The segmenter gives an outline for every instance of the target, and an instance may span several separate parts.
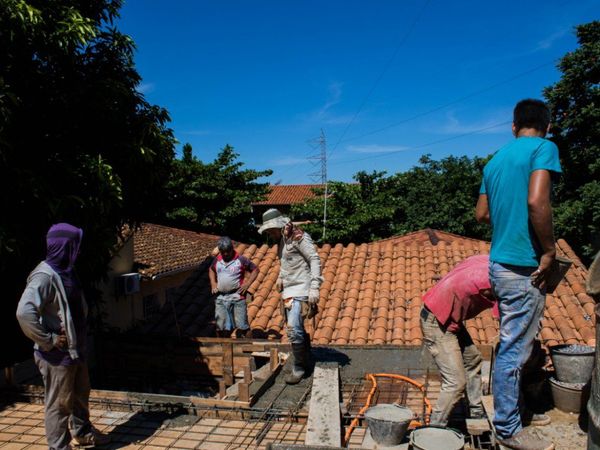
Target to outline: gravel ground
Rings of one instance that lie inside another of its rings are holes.
[[[577,414],[563,412],[557,409],[553,409],[546,412],[552,419],[552,423],[546,426],[540,427],[536,427],[531,431],[541,438],[552,441],[555,445],[557,450],[585,450],[587,443],[587,431],[583,430],[579,423],[579,415]]]

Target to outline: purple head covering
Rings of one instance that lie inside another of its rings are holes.
[[[73,269],[74,264],[78,255],[83,233],[81,229],[67,223],[59,223],[51,226],[47,234],[47,250],[46,263],[50,265],[55,271],[62,275],[70,275]]]

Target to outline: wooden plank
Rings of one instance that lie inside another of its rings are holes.
[[[490,425],[487,419],[466,419],[466,424],[467,430],[470,435],[475,435],[479,436],[486,432],[490,431],[491,429]]]
[[[222,359],[223,363],[222,371],[224,380],[226,385],[229,386],[234,383],[233,370],[233,347],[230,343],[230,345],[224,345]]]
[[[491,381],[492,371],[491,373],[492,366],[492,362],[484,360],[482,363],[481,375],[482,383],[482,391],[485,396],[491,393]]]
[[[226,386],[224,381],[220,379],[219,384],[219,395],[218,393],[219,399],[223,399],[226,395]]]
[[[341,423],[340,406],[339,367],[337,363],[317,363],[314,369],[309,414],[306,430],[305,445],[341,446]]]
[[[492,422],[494,417],[493,396],[491,395],[484,395],[486,396],[482,396],[482,401],[484,409],[488,418],[489,422]]]
[[[270,351],[270,365],[272,373],[279,364],[279,358],[278,349],[276,348],[271,348]]]
[[[203,398],[192,396],[188,399],[196,406],[217,407],[227,407],[235,409],[236,408],[248,409],[250,406],[249,402],[245,402],[232,400],[223,399],[207,398]]]

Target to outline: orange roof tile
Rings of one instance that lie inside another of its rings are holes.
[[[315,197],[314,189],[318,189],[324,186],[321,184],[304,184],[300,185],[272,185],[268,194],[266,200],[253,203],[253,205],[288,205],[302,203],[307,200]]]
[[[473,254],[488,254],[490,243],[435,230],[423,230],[402,236],[360,245],[325,245],[319,249],[324,279],[320,292],[319,312],[314,319],[315,329],[311,337],[317,344],[383,344],[422,345],[419,314],[422,304],[421,296],[460,261]],[[587,270],[563,239],[557,242],[557,254],[566,255],[575,262],[554,294],[548,296],[540,338],[545,345],[573,342],[595,345],[593,300],[580,290],[587,277]],[[249,290],[255,294],[247,312],[251,325],[256,332],[286,340],[283,319],[279,311],[279,294],[274,290],[279,268],[275,247],[239,245],[238,250],[257,264],[261,273]],[[490,310],[486,310],[477,317],[468,321],[466,325],[476,344],[490,343],[498,334],[498,322],[492,316]],[[205,324],[192,327],[184,324],[183,328],[202,329],[208,333],[212,329]],[[194,321],[206,321],[207,311]],[[204,279],[199,282],[202,286],[208,282],[204,274]]]
[[[210,255],[215,246],[219,236],[174,228],[155,224],[145,223],[134,232],[134,262],[143,277],[152,277],[163,273],[180,270],[197,266]]]

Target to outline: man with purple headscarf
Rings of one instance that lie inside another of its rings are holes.
[[[88,402],[90,391],[88,368],[85,360],[87,329],[87,307],[82,290],[73,266],[79,253],[83,230],[66,223],[52,225],[47,234],[47,257],[32,271],[27,280],[27,285],[18,304],[16,315],[24,334],[34,341],[34,358],[43,377],[45,389],[45,428],[49,450],[71,449],[71,434],[69,430],[69,418],[75,444],[85,446],[103,445],[109,441],[108,437],[98,432],[90,423]]]

